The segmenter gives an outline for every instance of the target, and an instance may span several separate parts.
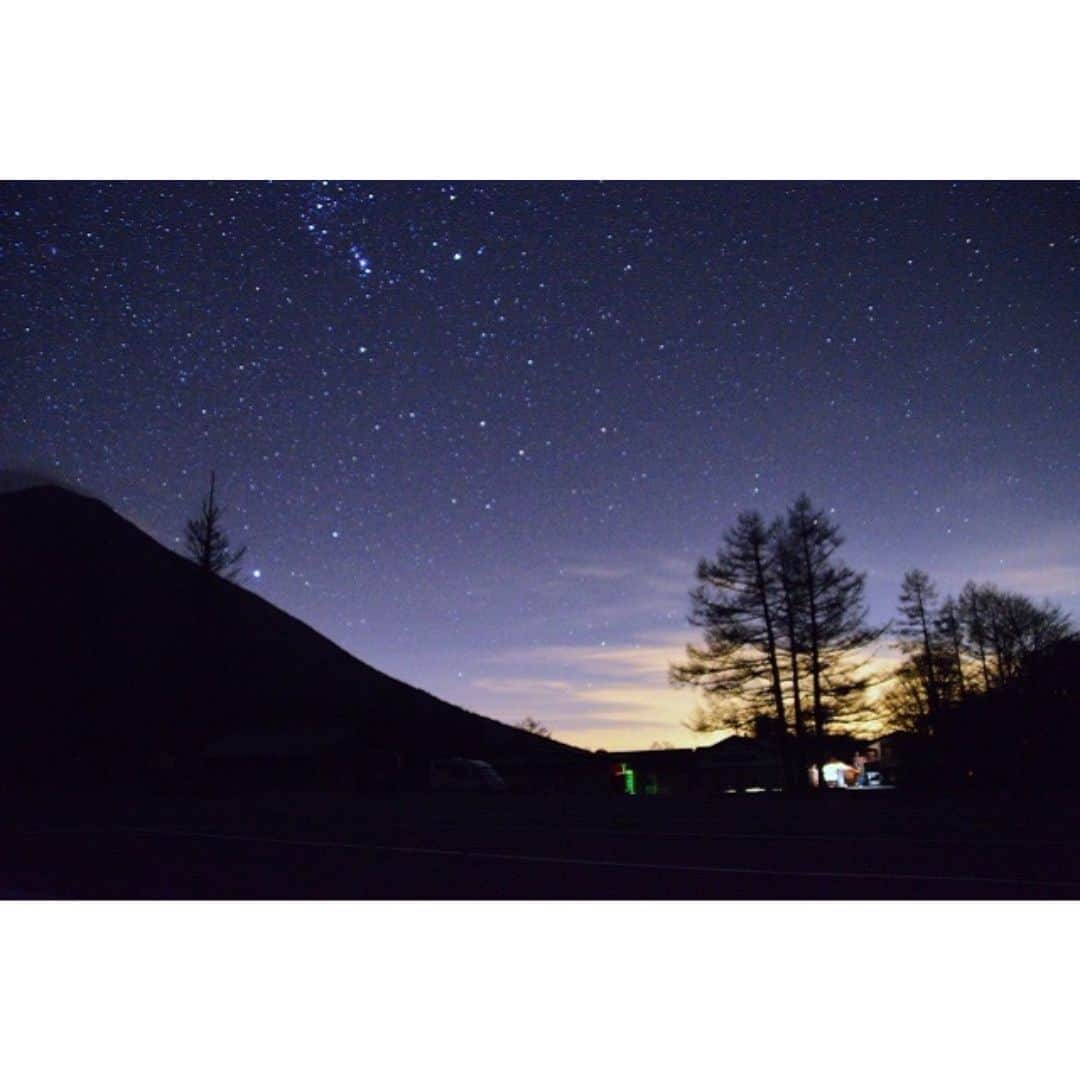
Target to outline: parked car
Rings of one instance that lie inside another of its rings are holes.
[[[492,765],[485,761],[458,757],[437,760],[430,763],[429,774],[431,790],[456,791],[475,791],[502,792],[507,790],[506,783]]]

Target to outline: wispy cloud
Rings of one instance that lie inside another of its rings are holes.
[[[696,746],[698,738],[683,726],[702,699],[696,691],[671,685],[668,680],[669,665],[684,658],[684,646],[693,636],[689,630],[664,630],[605,646],[553,645],[504,650],[489,658],[494,666],[511,666],[517,671],[530,671],[536,674],[474,679],[475,687],[499,693],[501,710],[512,715],[534,715],[554,730],[559,738],[578,745],[612,750],[643,748],[658,740],[681,746]],[[863,663],[863,673],[874,680],[869,692],[870,704],[888,689],[889,680],[901,658],[890,642],[885,641],[855,658]],[[498,715],[498,707],[488,710]]]
[[[657,620],[683,614],[687,607],[687,595],[693,580],[693,566],[688,560],[654,555],[599,564],[588,560],[567,561],[534,587],[550,603],[558,599],[573,600],[580,624],[629,623],[649,625]]]
[[[1044,597],[1059,601],[1076,601],[1080,596],[1080,528],[1063,526],[1033,540],[1002,551],[974,552],[969,566],[950,568],[944,576],[948,588],[959,588],[965,579],[988,580],[1000,585],[1027,593],[1037,599]],[[1068,605],[1075,609],[1075,603]]]
[[[570,681],[527,677],[481,677],[473,680],[472,685],[484,690],[501,694],[534,694],[539,691],[559,693],[575,689]]]
[[[702,699],[695,691],[670,685],[669,666],[685,657],[685,645],[698,636],[683,620],[687,609],[687,592],[693,580],[693,563],[686,558],[654,555],[597,563],[584,558],[567,560],[543,586],[554,595],[573,596],[579,616],[574,630],[589,643],[543,641],[542,635],[550,624],[546,614],[537,613],[521,622],[539,637],[537,644],[504,648],[486,657],[484,674],[472,680],[472,708],[514,722],[530,714],[567,742],[610,750],[640,748],[661,740],[684,746],[693,745],[695,737],[683,726]],[[1037,597],[1046,596],[1075,611],[1080,590],[1080,531],[1068,528],[1040,536],[1036,542],[1018,542],[1010,551],[969,549],[961,563],[933,568],[942,591],[956,592],[966,579],[991,580]],[[871,703],[886,691],[899,657],[893,641],[885,639],[867,657],[866,673],[872,675]],[[627,627],[621,635],[610,627]]]
[[[1040,566],[1008,568],[998,572],[996,576],[997,580],[1005,586],[1039,596],[1054,597],[1080,597],[1080,563]]]
[[[494,657],[495,662],[501,664],[524,664],[562,667],[585,675],[598,675],[618,673],[622,676],[629,674],[639,677],[661,676],[665,679],[670,662],[682,658],[684,645],[692,637],[686,630],[659,632],[640,636],[627,642],[601,645],[550,645],[504,650]]]
[[[682,745],[693,745],[693,736],[681,726],[695,708],[695,693],[668,685],[669,665],[682,657],[687,634],[663,631],[608,645],[549,645],[503,650],[489,658],[492,666],[536,673],[532,675],[488,676],[473,680],[473,686],[497,697],[501,712],[538,717],[564,740],[593,748],[622,749],[646,747],[654,741],[667,741]]]
[[[560,576],[572,579],[578,579],[602,581],[614,581],[626,579],[631,573],[630,568],[600,564],[584,564],[580,565],[566,565],[560,568]]]
[[[472,708],[515,722],[529,715],[550,727],[560,739],[588,747],[614,750],[646,747],[656,740],[683,746],[694,746],[696,737],[683,726],[703,699],[696,691],[670,685],[669,667],[685,658],[685,646],[699,635],[681,621],[658,628],[665,620],[667,604],[683,601],[693,571],[684,558],[652,559],[638,565],[595,566],[585,562],[567,565],[558,580],[563,587],[588,590],[581,618],[595,627],[615,624],[657,627],[602,642],[593,637],[588,643],[544,643],[504,648],[486,657],[484,674],[471,680]],[[875,679],[871,700],[882,693],[899,658],[888,640],[865,655],[865,672]]]

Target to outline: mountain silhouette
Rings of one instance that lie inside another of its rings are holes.
[[[349,759],[419,762],[442,756],[460,756],[513,764],[581,762],[592,755],[453,706],[371,668],[292,616],[240,586],[201,572],[193,563],[162,546],[102,502],[50,484],[0,495],[0,771],[9,783],[149,783],[168,770],[193,773],[227,759],[334,758],[348,770]]]

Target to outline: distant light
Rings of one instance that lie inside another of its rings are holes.
[[[461,261],[463,257],[461,252],[455,252],[453,255],[453,261]]]
[[[261,570],[255,569],[253,572],[253,578],[257,579],[261,578]]]

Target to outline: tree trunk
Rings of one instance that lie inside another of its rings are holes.
[[[810,649],[814,728],[815,736],[815,762],[818,772],[820,789],[824,791],[824,725],[821,686],[821,670],[819,632],[817,614],[817,582],[814,574],[812,559],[805,533],[802,538],[808,605],[810,620]]]
[[[804,790],[809,786],[808,765],[806,758],[806,736],[804,715],[802,710],[799,668],[799,656],[794,604],[789,581],[782,575],[781,582],[784,593],[784,607],[791,663],[791,678],[796,744],[795,756],[797,775],[796,787],[800,790]]]
[[[791,788],[794,781],[782,687],[772,615],[770,608],[760,547],[754,547],[754,561],[757,586],[766,632],[768,657],[774,701],[780,733],[780,743],[779,747],[786,788]]]

